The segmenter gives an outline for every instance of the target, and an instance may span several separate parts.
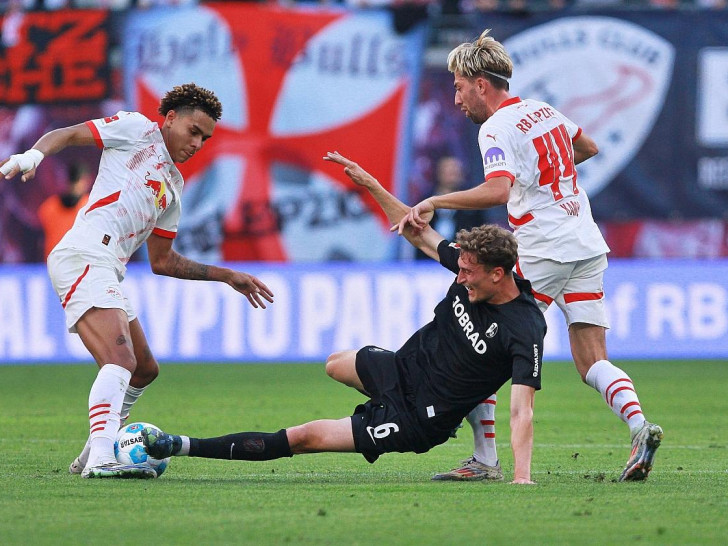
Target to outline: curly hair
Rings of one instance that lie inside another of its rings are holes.
[[[488,224],[473,228],[469,230],[462,229],[456,235],[456,241],[460,247],[461,252],[471,252],[476,256],[478,262],[489,267],[501,267],[507,272],[512,270],[518,258],[518,245],[515,236],[509,231],[497,225]]]
[[[507,79],[512,76],[513,64],[503,45],[489,35],[490,29],[485,29],[475,41],[463,43],[456,47],[448,54],[447,61],[448,70],[453,73],[457,73],[468,78],[473,78],[479,76],[485,77],[497,88],[508,90],[509,86]]]
[[[158,112],[165,117],[170,110],[178,112],[198,110],[202,111],[215,121],[219,121],[222,113],[222,106],[215,93],[209,90],[198,86],[194,83],[189,83],[177,86],[167,92],[161,100]]]

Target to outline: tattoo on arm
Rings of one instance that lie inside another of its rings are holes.
[[[122,345],[126,344],[126,339],[124,335],[122,334],[117,337],[116,342],[117,345]]]
[[[170,267],[166,275],[181,279],[198,280],[209,280],[209,266],[204,264],[199,263],[189,259],[175,252],[169,263]]]

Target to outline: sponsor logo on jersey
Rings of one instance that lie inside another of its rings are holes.
[[[145,186],[151,189],[154,196],[155,207],[164,211],[167,207],[167,201],[166,182],[150,179],[150,173],[147,172]]]
[[[562,18],[530,28],[503,41],[515,65],[510,88],[521,97],[545,101],[563,113],[599,144],[599,154],[578,166],[578,183],[591,195],[597,195],[633,158],[650,132],[663,107],[674,65],[674,47],[662,37],[634,23],[611,17],[593,16],[577,16]]]
[[[533,377],[538,377],[539,371],[539,350],[538,345],[534,344],[533,347],[534,369],[533,373]]]
[[[485,167],[504,166],[505,164],[505,155],[504,151],[500,148],[496,147],[490,147],[485,153],[483,159]]]
[[[476,332],[474,324],[468,314],[465,310],[465,306],[460,301],[459,296],[455,296],[452,307],[457,321],[476,352],[481,355],[485,353],[487,348],[486,342],[480,338],[480,334]]]
[[[488,328],[485,333],[486,338],[493,338],[496,334],[498,330],[498,324],[496,323],[492,323]]]

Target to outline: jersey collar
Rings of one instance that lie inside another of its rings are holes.
[[[500,104],[496,111],[508,106],[519,103],[521,101],[520,97],[511,97]]]

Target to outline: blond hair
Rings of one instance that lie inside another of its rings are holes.
[[[494,86],[508,90],[508,78],[512,77],[513,64],[508,54],[502,44],[489,35],[490,29],[485,29],[477,39],[472,42],[463,43],[456,47],[448,54],[447,61],[448,70],[468,78],[473,78],[479,76],[486,77]]]

